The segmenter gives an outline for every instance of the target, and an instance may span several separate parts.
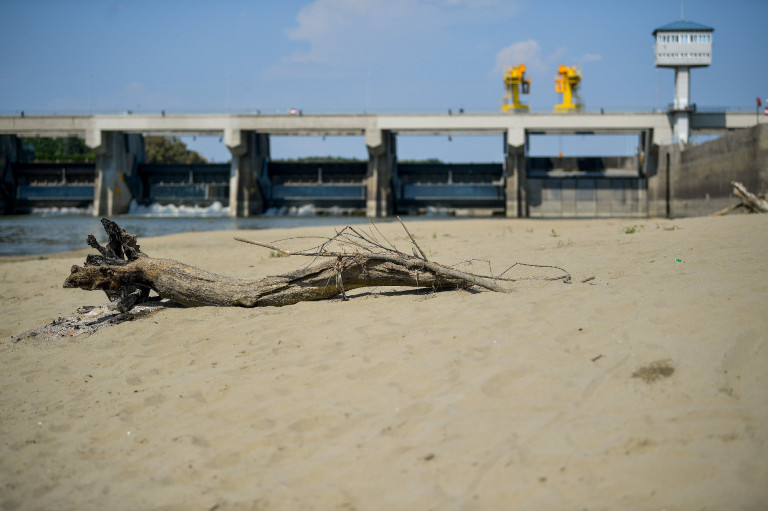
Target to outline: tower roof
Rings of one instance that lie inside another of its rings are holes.
[[[681,21],[676,21],[657,28],[653,32],[653,36],[659,31],[714,31],[714,28],[710,27],[694,22],[690,21],[686,21],[680,20]]]

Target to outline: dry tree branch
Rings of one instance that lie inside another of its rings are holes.
[[[411,241],[421,256],[425,261],[429,261],[428,260],[425,254],[412,235],[403,222],[399,216],[397,216],[397,218],[403,228],[408,235]]]
[[[185,306],[282,306],[308,300],[316,300],[339,296],[346,301],[348,290],[364,287],[389,286],[424,287],[435,289],[451,289],[477,287],[500,293],[510,292],[502,284],[517,280],[503,276],[516,265],[558,269],[566,275],[551,279],[570,282],[570,275],[560,267],[517,263],[498,276],[466,272],[428,260],[408,229],[401,223],[414,247],[412,256],[399,251],[373,224],[369,233],[348,225],[328,238],[303,238],[322,241],[311,249],[289,250],[277,244],[234,238],[238,241],[269,249],[285,255],[328,259],[324,262],[282,275],[272,276],[257,280],[236,279],[211,273],[173,260],[154,258],[142,253],[134,235],[128,234],[115,223],[107,219],[101,219],[110,242],[104,248],[90,235],[87,243],[98,250],[101,255],[89,255],[83,267],[73,266],[63,287],[105,291],[112,300],[118,299],[120,311],[127,311],[148,297],[151,291]]]

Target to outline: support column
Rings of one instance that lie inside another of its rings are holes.
[[[369,129],[366,133],[366,141],[369,157],[366,179],[366,217],[373,218],[391,216],[394,212],[392,181],[396,156],[396,141],[395,134],[385,130]]]
[[[269,134],[250,131],[242,131],[237,130],[225,132],[226,143],[232,155],[230,171],[229,209],[231,217],[248,217],[261,214],[265,209],[265,200],[259,184],[259,180],[270,155]]]
[[[523,129],[509,129],[505,138],[505,177],[506,217],[511,218],[527,217],[526,170],[526,136]]]
[[[21,139],[15,135],[0,135],[0,214],[10,213],[10,211],[15,194],[15,184],[13,176],[11,172],[11,165],[21,159],[22,146],[21,145]]]
[[[682,156],[682,148],[679,143],[667,147],[666,163],[667,167],[666,182],[666,190],[667,218],[673,218],[682,212],[678,206],[676,199],[676,182],[680,175]]]
[[[649,144],[649,149],[646,156],[645,167],[645,174],[647,181],[647,216],[652,218],[655,217],[667,217],[667,179],[668,167],[666,153],[662,151],[660,146],[656,144]]]
[[[675,67],[675,89],[674,110],[684,110],[688,108],[690,104],[690,68],[686,67]]]
[[[675,180],[680,168],[681,152],[678,143],[659,146],[654,145],[654,157],[655,163],[654,170],[648,172],[648,217],[660,217],[673,218],[675,207]]]
[[[675,142],[686,144],[689,142],[690,126],[690,114],[686,111],[674,111],[673,116],[674,132]]]
[[[146,161],[143,135],[139,134],[130,134],[114,131],[101,131],[97,134],[87,134],[86,142],[96,153],[93,216],[112,216],[127,213],[134,197],[129,187],[129,182],[137,171],[137,165]]]
[[[675,95],[673,113],[673,121],[675,140],[678,143],[683,143],[687,144],[689,142],[690,124],[690,68],[686,67],[675,67]]]
[[[637,204],[638,208],[637,212],[648,218],[650,208],[649,201],[649,191],[650,177],[651,173],[655,174],[656,156],[653,151],[653,147],[651,142],[653,138],[652,130],[642,130],[638,135],[638,170],[640,177],[638,189],[638,195]]]

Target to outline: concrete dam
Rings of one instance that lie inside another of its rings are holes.
[[[0,170],[3,174],[1,198],[5,213],[23,213],[37,206],[93,206],[95,216],[125,213],[130,202],[208,205],[216,201],[230,207],[231,216],[253,216],[272,208],[307,205],[360,211],[371,217],[418,213],[430,207],[480,210],[509,217],[637,217],[696,213],[699,203],[725,201],[729,193],[684,185],[698,181],[696,154],[702,147],[674,142],[674,118],[668,113],[603,114],[574,113],[570,114],[352,115],[163,115],[0,117]],[[724,144],[717,152],[744,168],[732,169],[754,184],[756,193],[765,190],[763,125],[756,126],[754,115],[739,113],[690,113],[690,126],[693,133],[726,135],[725,140],[739,135],[739,144]],[[397,138],[412,135],[502,135],[504,142],[503,163],[417,163],[397,160]],[[364,136],[369,161],[313,162],[289,162],[270,159],[270,135]],[[233,156],[230,164],[156,165],[145,163],[143,135],[220,135]],[[560,134],[620,134],[637,136],[637,155],[618,157],[538,157],[529,155],[529,136]],[[94,164],[22,162],[21,137],[48,137],[52,136],[80,136],[97,154]],[[731,180],[726,172],[721,180],[727,184]]]

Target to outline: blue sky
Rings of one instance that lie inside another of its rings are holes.
[[[535,112],[549,112],[558,101],[553,78],[559,64],[580,65],[583,71],[581,94],[588,110],[645,111],[662,108],[672,101],[674,71],[653,67],[653,29],[681,18],[680,0],[619,1],[445,0],[186,1],[166,0],[68,1],[0,0],[0,113],[50,113],[179,112],[286,113],[292,106],[308,113],[403,113],[459,111],[496,112],[503,95],[503,67],[525,62],[531,82],[531,93],[523,98]],[[763,0],[722,1],[688,0],[684,4],[685,19],[715,27],[712,67],[692,70],[692,99],[700,108],[721,107],[754,111],[756,95],[768,100],[768,3]],[[501,159],[502,141],[494,137],[435,137],[399,137],[400,158],[436,156],[449,161],[484,161]],[[363,140],[272,137],[272,152],[275,158],[327,153],[366,158]],[[228,152],[216,137],[184,140],[217,162],[228,159]],[[566,153],[576,151],[582,140],[565,138],[556,142]]]

